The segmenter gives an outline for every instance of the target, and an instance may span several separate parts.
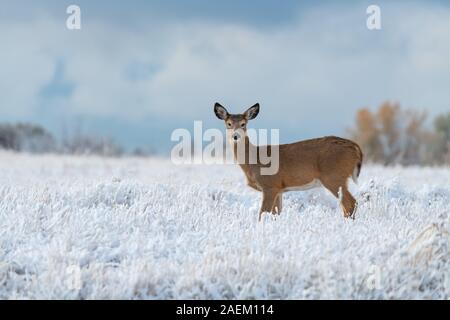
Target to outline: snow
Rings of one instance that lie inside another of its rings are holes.
[[[336,201],[325,189],[285,193],[283,213],[275,219],[268,215],[258,224],[260,194],[246,186],[243,174],[236,165],[207,165],[175,166],[167,159],[107,158],[17,154],[2,152],[0,156],[0,299],[6,299],[114,299],[270,299],[381,299],[401,298],[450,299],[450,293],[450,216],[450,168],[385,168],[378,166],[363,166],[358,186],[350,185],[360,203],[355,221],[344,219]]]

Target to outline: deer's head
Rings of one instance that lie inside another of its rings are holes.
[[[228,138],[231,139],[231,143],[236,143],[240,141],[247,135],[247,125],[248,121],[254,119],[258,115],[259,111],[259,103],[257,103],[251,107],[242,114],[230,114],[223,106],[218,103],[216,103],[214,107],[214,111],[216,115],[219,119],[224,120]]]

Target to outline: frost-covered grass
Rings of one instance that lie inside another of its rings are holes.
[[[197,298],[215,299],[256,298],[294,299],[303,298],[337,299],[358,298],[427,298],[450,299],[449,221],[450,217],[450,169],[363,167],[359,185],[352,187],[360,203],[356,220],[344,220],[336,201],[327,191],[319,189],[306,192],[294,192],[285,195],[283,214],[275,220],[268,216],[261,224],[257,222],[260,194],[245,186],[243,175],[237,166],[174,166],[166,159],[111,159],[55,156],[35,156],[0,153],[0,298],[128,299]]]

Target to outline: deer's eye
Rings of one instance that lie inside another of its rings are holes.
[[[244,128],[245,127],[245,123],[241,123],[241,127]]]
[[[227,126],[231,128],[232,124],[229,122],[228,121]]]

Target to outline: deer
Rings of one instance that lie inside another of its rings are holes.
[[[328,189],[338,200],[344,217],[354,219],[357,206],[357,202],[348,189],[348,181],[350,176],[356,184],[361,171],[363,159],[363,154],[358,144],[350,140],[334,136],[328,136],[286,144],[261,146],[252,145],[247,134],[247,123],[256,118],[260,110],[260,106],[258,102],[241,114],[231,114],[220,103],[215,103],[214,108],[215,115],[225,123],[228,140],[233,149],[233,154],[246,178],[248,186],[262,193],[262,200],[259,212],[259,222],[265,212],[274,215],[280,215],[282,208],[282,196],[284,192],[306,190],[321,187]],[[262,174],[261,169],[266,166],[259,157],[251,164],[251,154],[259,154],[260,148],[266,148],[267,153],[278,152],[278,171],[273,174]],[[239,157],[238,150],[244,150],[244,156]]]

